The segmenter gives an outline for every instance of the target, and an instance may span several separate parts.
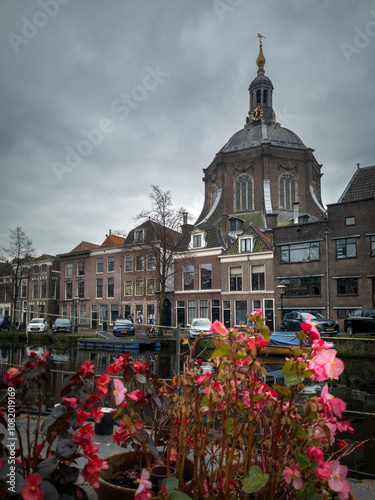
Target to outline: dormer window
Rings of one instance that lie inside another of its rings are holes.
[[[205,233],[199,232],[201,233],[198,233],[192,234],[191,239],[190,246],[193,248],[201,248],[205,247]]]
[[[248,237],[244,238],[241,238],[239,241],[239,249],[240,253],[251,252],[253,248],[253,237]]]
[[[136,230],[135,233],[135,241],[139,243],[144,241],[144,231],[142,230]]]

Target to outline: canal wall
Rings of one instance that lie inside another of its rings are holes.
[[[321,337],[328,342],[332,342],[336,351],[338,356],[347,357],[356,357],[375,358],[375,338],[371,338],[351,336],[334,337]]]

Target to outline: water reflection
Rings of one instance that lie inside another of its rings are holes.
[[[339,439],[344,439],[348,442],[362,441],[373,436],[373,430],[375,411],[375,364],[373,360],[352,358],[344,358],[345,370],[338,380],[329,382],[329,390],[331,394],[344,400],[347,404],[347,409],[343,416],[343,420],[349,420],[355,431],[353,435],[348,433],[340,435]],[[51,384],[46,390],[42,410],[46,411],[54,406],[60,399],[60,390],[85,360],[94,365],[96,374],[104,373],[110,364],[123,353],[112,354],[107,351],[97,351],[79,350],[75,348],[57,349],[52,347],[49,358],[51,370]],[[164,349],[158,352],[152,351],[131,352],[132,358],[143,363],[147,362],[155,373],[162,379],[170,379],[174,375],[176,363],[176,357],[174,352],[169,352]],[[13,346],[1,346],[0,351],[0,369],[3,374],[11,366],[22,365],[26,356],[32,351],[43,354],[45,347]],[[355,453],[343,461],[351,470],[357,470],[375,475],[375,445],[365,447],[365,451],[358,447]],[[268,358],[265,362],[267,370],[267,381],[270,385],[283,383],[283,375],[281,371],[283,359]],[[313,382],[305,387],[305,397],[319,396],[324,383]],[[113,405],[112,397],[108,397],[104,403],[107,407]]]

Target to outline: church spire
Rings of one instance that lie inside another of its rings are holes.
[[[258,33],[257,37],[259,38],[259,44],[260,42],[259,50],[259,54],[257,59],[256,62],[258,66],[258,69],[257,74],[259,75],[263,75],[265,74],[264,67],[266,60],[263,53],[262,48],[262,38],[266,38],[265,37]]]

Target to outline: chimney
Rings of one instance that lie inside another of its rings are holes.
[[[361,169],[360,168],[360,163],[357,163],[357,170]]]
[[[183,224],[181,225],[181,229],[182,235],[184,235],[194,228],[192,227],[195,227],[191,224],[188,224],[188,212],[183,212]]]
[[[188,221],[188,212],[183,212],[183,225],[186,225]]]
[[[277,227],[277,220],[278,214],[276,213],[266,213],[266,220],[267,228],[270,229]]]
[[[228,241],[229,223],[229,219],[227,214],[223,214],[222,216],[221,225],[221,230],[223,239],[226,245],[227,243],[228,245]]]
[[[298,208],[299,202],[294,202],[293,205],[294,214],[293,215],[293,220],[294,224],[298,224],[298,215],[299,217]]]

